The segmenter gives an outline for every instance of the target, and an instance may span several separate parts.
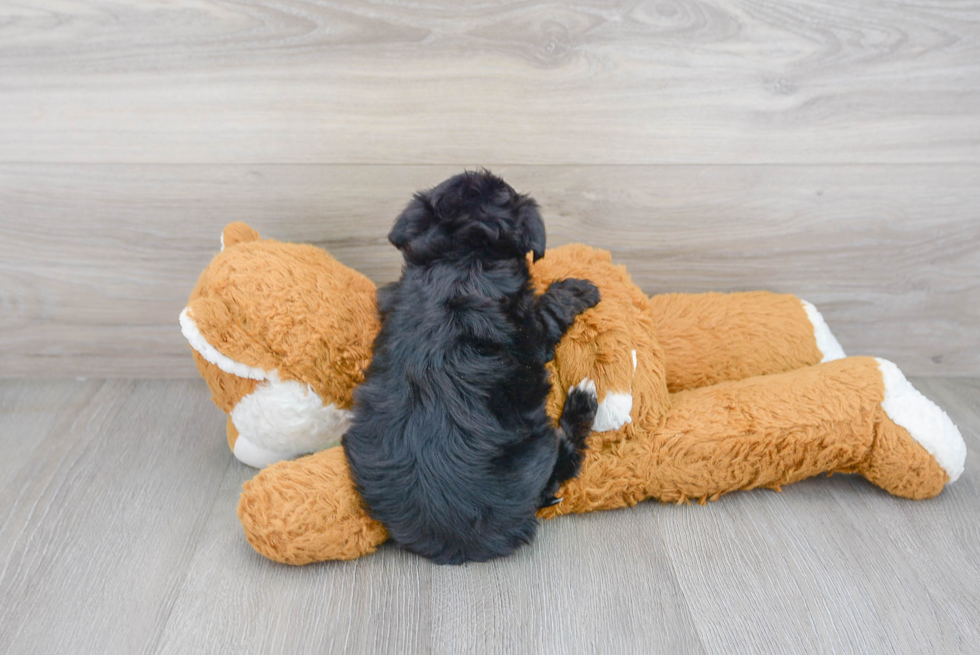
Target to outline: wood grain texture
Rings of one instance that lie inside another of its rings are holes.
[[[241,1],[173,0],[122,4],[105,0],[42,0],[0,5],[0,160],[8,162],[310,163],[489,164],[815,163],[980,162],[980,8],[973,2],[798,0],[792,3],[722,0],[594,0],[570,3],[494,0],[475,4],[433,0],[424,3],[321,0]]]
[[[195,376],[174,321],[194,280],[216,248],[218,230],[229,220],[247,220],[271,237],[316,242],[381,283],[395,277],[399,262],[383,236],[410,193],[466,166],[489,165],[538,197],[547,211],[552,244],[583,241],[610,249],[648,292],[766,288],[797,293],[819,305],[847,350],[890,357],[912,374],[979,375],[980,359],[980,5],[970,2],[800,0],[790,3],[668,0],[557,2],[493,0],[476,4],[313,0],[156,0],[130,4],[95,0],[41,0],[0,4],[0,376]]]
[[[96,382],[71,381],[13,380],[0,380],[0,420],[4,434],[0,442],[3,455],[0,459],[0,489],[4,488],[41,442],[43,437],[52,431],[64,430],[59,424],[72,420],[82,408],[86,406],[100,385]]]
[[[396,276],[399,262],[384,236],[409,194],[467,166],[489,165],[543,205],[552,246],[579,240],[610,249],[647,292],[766,289],[800,294],[819,306],[847,351],[888,356],[910,374],[980,376],[980,3],[896,0],[522,2],[256,0],[35,0],[0,3],[0,376],[197,377],[175,319],[227,221],[245,219],[269,237],[316,243],[380,283]],[[810,480],[775,492],[736,493],[706,507],[644,504],[629,510],[561,519],[512,559],[476,566],[440,569],[390,547],[356,562],[288,569],[260,558],[245,544],[234,511],[241,483],[252,474],[226,451],[223,420],[200,381],[0,380],[0,652],[509,652],[973,652],[980,637],[980,381],[933,378],[914,381],[959,423],[971,451],[963,478],[931,502],[903,502],[849,476]]]
[[[348,562],[331,562],[296,568],[263,559],[246,542],[235,513],[242,484],[255,474],[254,470],[234,461],[229,468],[187,574],[155,652],[179,654],[225,652],[266,654],[271,653],[428,653],[431,597],[430,590],[431,564],[392,548],[383,548],[376,556]]]
[[[432,643],[437,653],[705,653],[697,628],[699,608],[689,603],[670,562],[651,512],[657,508],[651,505],[636,512],[615,512],[569,517],[543,524],[534,543],[508,558],[481,565],[434,568],[433,575]]]
[[[356,561],[288,568],[261,558],[246,543],[234,512],[241,484],[255,472],[234,461],[224,442],[221,413],[209,405],[203,384],[196,381],[5,381],[0,384],[0,444],[13,472],[0,480],[0,652],[145,653],[497,653],[898,653],[973,653],[980,634],[980,533],[980,379],[918,378],[912,382],[945,409],[961,429],[970,451],[963,477],[934,500],[914,502],[892,497],[853,475],[811,479],[785,488],[781,494],[764,490],[734,493],[706,506],[645,503],[628,509],[562,518],[544,524],[535,542],[503,561],[442,568],[389,546]]]
[[[223,419],[210,404],[205,386],[199,381],[99,382],[86,406],[73,413],[70,399],[49,409],[54,416],[73,414],[48,433],[17,434],[7,431],[9,414],[0,415],[0,443],[7,454],[7,443],[16,439],[37,440],[36,448],[24,454],[17,472],[0,490],[0,644],[0,653],[137,653],[157,642],[196,547],[228,462],[226,445],[220,438]],[[3,385],[0,393],[7,395],[11,385]]]
[[[216,644],[236,653],[537,653],[608,652],[612,653],[703,652],[691,617],[656,534],[649,534],[650,524],[623,513],[609,517],[580,517],[547,526],[533,546],[504,561],[442,568],[387,545],[372,557],[293,568],[264,560],[245,543],[235,513],[241,486],[255,471],[236,463],[229,470],[196,554],[162,636],[157,653],[212,653]]]
[[[790,498],[764,494],[740,494],[708,508],[655,507],[671,559],[691,603],[699,608],[698,627],[708,652],[747,652],[752,651],[814,653],[837,652],[956,652],[964,631],[941,606],[949,596],[936,597],[933,593],[934,578],[920,576],[912,564],[902,558],[886,536],[888,526],[866,525],[878,506],[896,503],[895,499],[877,499],[869,488],[862,494],[834,492],[850,482],[843,480],[811,480],[783,490]],[[956,552],[944,551],[952,556],[941,564],[946,577],[957,574]],[[860,510],[850,511],[847,506],[859,502]]]
[[[609,249],[647,293],[768,289],[796,294],[817,304],[848,353],[879,355],[894,360],[909,374],[976,375],[980,369],[980,166],[873,166],[503,166],[495,168],[519,189],[533,194],[543,207],[551,246],[578,241]],[[397,277],[400,265],[398,254],[384,239],[392,221],[414,190],[432,185],[459,169],[452,166],[78,166],[41,164],[0,166],[0,376],[197,376],[176,320],[200,271],[219,248],[220,230],[230,220],[246,220],[268,237],[316,243],[381,284]]]

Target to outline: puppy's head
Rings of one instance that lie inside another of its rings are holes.
[[[545,228],[534,200],[518,193],[501,179],[484,170],[477,172],[468,171],[450,178],[429,191],[417,193],[396,221],[388,237],[390,242],[402,252],[407,261],[422,263],[443,259],[456,259],[475,254],[480,257],[492,259],[524,258],[531,251],[535,261],[543,257],[546,243]]]

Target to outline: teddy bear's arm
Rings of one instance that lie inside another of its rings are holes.
[[[556,348],[554,363],[550,365],[553,390],[548,402],[548,413],[557,420],[564,402],[566,390],[587,378],[595,382],[599,406],[593,429],[602,440],[617,440],[626,436],[634,419],[634,407],[643,406],[665,411],[668,393],[663,382],[663,359],[649,312],[638,311],[637,305],[647,302],[646,296],[632,284],[625,268],[612,264],[610,253],[579,244],[572,244],[548,250],[545,257],[531,266],[534,285],[541,291],[554,281],[569,278],[587,279],[597,286],[602,297],[598,305],[580,315]]]
[[[792,295],[763,292],[737,293],[665,294],[651,297],[648,305],[665,358],[668,387],[672,392],[711,385],[719,382],[788,371],[844,357],[844,352],[814,306]]]

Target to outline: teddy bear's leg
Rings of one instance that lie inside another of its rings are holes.
[[[250,544],[261,554],[276,561],[297,565],[326,560],[351,559],[373,552],[389,537],[382,525],[368,516],[352,481],[343,449],[338,446],[292,461],[283,461],[264,469],[244,485],[238,509],[238,515]]]
[[[958,429],[946,413],[912,386],[894,363],[878,358],[877,362],[882,375],[885,390],[884,399],[876,410],[876,443],[869,456],[856,470],[869,480],[893,494],[910,498],[925,498],[938,494],[943,487],[935,470],[937,465],[946,476],[948,482],[955,482],[965,469],[966,446]]]
[[[593,433],[580,474],[561,488],[562,503],[540,511],[542,517],[628,506],[651,497],[670,502],[714,499],[730,491],[760,487],[776,488],[823,472],[857,472],[892,494],[913,498],[932,497],[962,472],[966,448],[955,426],[941,410],[912,388],[894,365],[874,358],[854,357],[797,370],[672,394],[673,408],[664,418],[654,411],[641,413],[630,427],[633,437],[605,443]],[[332,559],[351,559],[374,551],[388,537],[382,525],[368,517],[352,482],[342,449],[338,447],[266,468],[244,486],[238,513],[248,540],[262,555],[292,565]]]
[[[912,388],[893,364],[866,357],[853,357],[779,374],[751,378],[672,394],[672,408],[661,423],[636,426],[633,437],[588,450],[579,476],[559,490],[564,502],[541,512],[542,516],[626,506],[651,497],[667,502],[715,499],[727,492],[758,487],[776,488],[825,472],[856,472],[892,494],[910,498],[926,498],[938,494],[947,482],[955,480],[962,471],[966,448],[955,426],[940,409]]]
[[[819,313],[813,305],[792,295],[763,292],[738,293],[664,294],[650,298],[650,310],[666,360],[668,388],[673,391],[703,387],[725,381],[787,371],[844,357],[844,352]]]

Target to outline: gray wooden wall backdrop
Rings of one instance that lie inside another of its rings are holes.
[[[398,259],[383,237],[410,193],[466,166],[489,165],[541,200],[553,245],[579,240],[611,249],[647,292],[755,289],[795,292],[819,305],[847,351],[891,357],[911,375],[980,375],[980,3],[949,1],[594,0],[577,2],[497,1],[166,0],[124,3],[96,0],[0,0],[0,376],[195,376],[175,320],[197,275],[217,249],[222,225],[245,219],[270,237],[316,242],[381,283],[397,275]]]

